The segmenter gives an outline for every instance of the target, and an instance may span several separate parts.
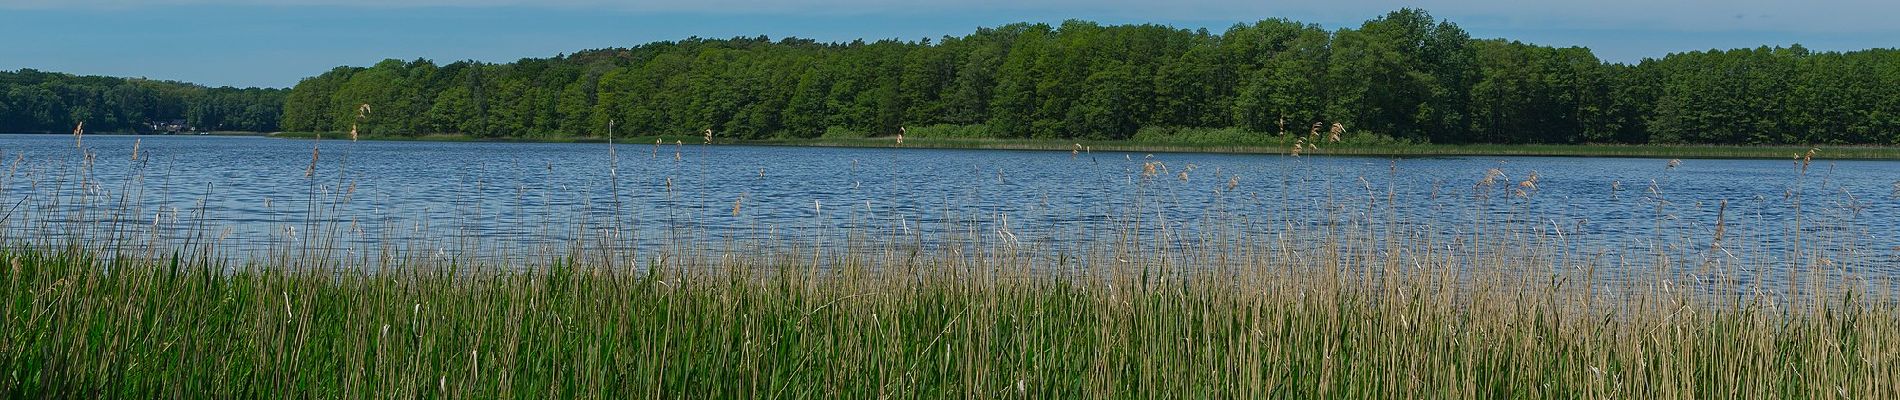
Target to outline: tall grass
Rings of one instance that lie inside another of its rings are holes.
[[[1195,167],[1148,163],[1156,171],[1129,177],[1134,206],[1098,225],[1053,234],[1065,247],[1023,238],[998,216],[957,219],[931,231],[869,209],[862,218],[894,224],[738,242],[687,229],[643,239],[616,233],[622,222],[580,223],[568,244],[522,257],[439,256],[396,243],[338,254],[333,244],[351,223],[325,216],[358,204],[348,181],[316,173],[297,238],[257,256],[238,256],[193,226],[192,216],[146,223],[134,195],[142,178],[103,183],[88,174],[89,155],[73,169],[0,178],[46,180],[6,222],[0,312],[0,391],[11,397],[393,397],[764,398],[1445,397],[1631,398],[1900,397],[1900,318],[1888,279],[1845,268],[1855,250],[1821,246],[1774,259],[1778,273],[1721,254],[1749,250],[1752,237],[1725,223],[1714,247],[1707,236],[1647,250],[1653,257],[1608,258],[1523,210],[1537,195],[1537,178],[1486,174],[1469,192],[1484,209],[1454,231],[1398,225],[1390,215],[1404,198],[1371,186],[1321,206],[1263,202],[1284,210],[1317,206],[1324,220],[1256,219],[1217,211],[1207,220],[1172,221],[1157,204],[1196,194],[1237,199],[1260,194],[1180,192]],[[620,241],[659,241],[658,251],[628,251]]]

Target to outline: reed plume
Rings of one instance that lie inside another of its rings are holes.
[[[1487,170],[1484,176],[1476,185],[1476,186],[1481,188],[1495,186],[1497,179],[1503,177],[1504,173],[1498,168],[1492,168]]]
[[[366,120],[367,115],[371,112],[371,106],[367,103],[362,103],[357,108],[357,114],[351,128],[349,135],[352,142],[357,141],[359,136],[358,125]]]
[[[1725,199],[1720,201],[1718,211],[1714,234],[1711,243],[1711,248],[1720,248],[1727,230],[1726,219],[1726,211],[1729,203]]]
[[[319,132],[313,141],[312,154],[311,161],[306,170],[305,177],[313,177],[315,169],[318,163],[320,153],[319,148],[321,138],[321,134]]]
[[[1528,190],[1534,191],[1538,188],[1536,184],[1538,182],[1539,178],[1538,174],[1534,171],[1532,171],[1525,180],[1518,183],[1518,187]]]

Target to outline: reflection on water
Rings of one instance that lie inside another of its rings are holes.
[[[1797,247],[1836,254],[1826,261],[1887,276],[1896,265],[1900,163],[1883,161],[1820,161],[1803,174],[1788,160],[1688,160],[1675,167],[1659,159],[1498,157],[1387,158],[1204,154],[1095,153],[621,144],[610,149],[604,144],[365,142],[322,140],[313,169],[311,141],[244,137],[87,137],[90,164],[64,135],[0,135],[7,167],[3,198],[18,211],[5,222],[10,239],[42,239],[76,234],[109,218],[182,241],[215,242],[226,252],[242,254],[325,238],[346,254],[395,245],[405,251],[501,257],[554,253],[563,245],[591,240],[633,250],[670,244],[680,236],[716,243],[832,243],[969,232],[1005,238],[1010,244],[1054,253],[1117,237],[1115,227],[1168,230],[1184,238],[1222,230],[1289,231],[1349,224],[1370,231],[1426,232],[1448,243],[1490,228],[1552,238],[1568,249],[1621,264],[1658,256],[1730,258],[1743,264],[1792,265]],[[110,237],[116,232],[84,232],[85,237]],[[135,138],[144,155],[132,160]]]

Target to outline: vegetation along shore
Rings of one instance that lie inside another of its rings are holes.
[[[1815,150],[1831,159],[1856,160],[1900,160],[1900,147],[1880,146],[1820,146],[1816,147],[1751,145],[1579,144],[1472,144],[1458,145],[1397,143],[1388,141],[1366,143],[1352,140],[1306,146],[1301,138],[1249,133],[1256,138],[1211,142],[1201,139],[1074,140],[907,137],[900,145],[894,137],[841,137],[804,139],[786,138],[747,140],[717,139],[714,144],[888,148],[1019,150],[1077,152],[1190,152],[1264,154],[1292,154],[1295,145],[1302,145],[1301,155],[1380,156],[1405,157],[1426,156],[1520,156],[1785,159],[1800,157],[1810,150]],[[577,143],[606,143],[606,137],[489,138],[456,134],[429,134],[425,135],[363,135],[360,140],[468,142],[475,141]],[[658,140],[667,143],[702,143],[703,136],[676,135],[615,137],[618,142],[636,144]],[[287,139],[340,138],[344,135],[294,132],[269,134],[270,137]]]

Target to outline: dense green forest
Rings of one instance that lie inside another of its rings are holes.
[[[1307,132],[1312,123],[1341,123],[1349,132],[1433,143],[1900,143],[1900,97],[1889,92],[1900,85],[1900,51],[1812,52],[1799,46],[1682,53],[1629,65],[1601,61],[1587,48],[1555,48],[1502,40],[1475,40],[1456,25],[1409,8],[1339,31],[1277,18],[1233,27],[1222,33],[1148,25],[1103,26],[1085,21],[1004,26],[937,40],[822,43],[799,39],[692,39],[499,64],[389,60],[368,68],[342,67],[300,82],[286,100],[283,127],[295,131],[349,130],[357,104],[372,103],[378,112],[363,128],[381,134],[459,133],[491,137],[602,135],[611,120],[622,134],[693,134],[709,128],[728,138],[807,137],[898,133],[1019,138],[1124,139],[1142,132],[1206,128],[1249,133]]]
[[[83,120],[88,131],[105,132],[147,132],[168,130],[175,123],[181,129],[270,132],[278,130],[286,89],[214,88],[175,82],[92,76],[81,76],[24,69],[15,72],[0,71],[0,132],[70,132]]]
[[[904,130],[914,137],[1141,139],[1230,140],[1341,125],[1348,138],[1440,143],[1900,144],[1900,97],[1888,93],[1900,85],[1900,50],[1816,52],[1797,46],[1679,53],[1631,64],[1600,61],[1587,47],[1554,48],[1499,39],[1479,40],[1421,10],[1407,8],[1344,30],[1280,19],[1237,25],[1219,34],[1157,25],[1013,24],[935,40],[825,43],[795,38],[689,39],[503,63],[386,60],[371,67],[341,67],[301,81],[291,90],[208,88],[174,83],[22,72],[0,75],[0,131],[59,131],[82,119],[90,126],[114,131],[149,119],[184,118],[203,128],[335,132],[350,130],[361,104],[374,106],[360,130],[379,135],[462,134],[479,137],[541,138],[604,135],[611,120],[621,135],[717,133],[727,139],[885,136]]]

